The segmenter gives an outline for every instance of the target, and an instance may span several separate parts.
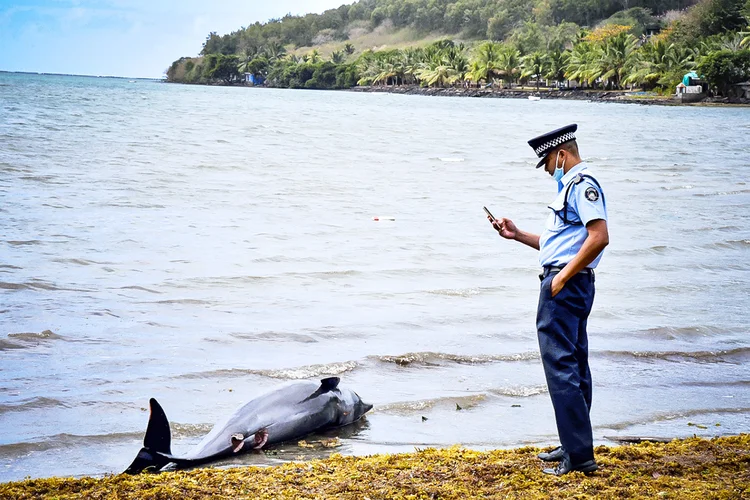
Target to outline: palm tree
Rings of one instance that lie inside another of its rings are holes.
[[[500,56],[502,44],[494,42],[486,42],[477,47],[467,73],[471,80],[480,83],[484,81],[488,83],[496,76],[500,75],[500,68],[498,62]]]
[[[306,55],[305,58],[305,62],[312,64],[318,63],[323,59],[320,55],[320,51],[317,49],[313,49],[313,51]]]
[[[263,49],[267,58],[270,62],[274,62],[282,58],[286,53],[284,46],[278,41],[272,40],[265,45]]]
[[[526,78],[530,76],[535,77],[536,81],[536,91],[539,92],[539,82],[543,75],[547,72],[548,62],[547,54],[542,52],[537,51],[522,58],[522,68],[521,77]]]
[[[643,84],[649,87],[659,85],[665,87],[675,86],[685,73],[696,68],[696,58],[699,53],[685,47],[679,47],[674,44],[670,44],[660,38],[656,40],[643,45],[632,60],[629,74],[623,79],[623,83]]]
[[[747,47],[746,46],[750,47],[750,26],[747,26],[745,30],[740,32],[740,34],[744,36],[744,37],[739,44],[743,47]]]
[[[545,78],[559,82],[565,80],[565,70],[568,64],[570,53],[570,51],[566,51],[562,52],[558,51],[554,51],[548,54],[548,61],[547,72],[544,76]]]
[[[497,66],[497,74],[503,78],[509,80],[511,88],[516,77],[520,75],[521,67],[521,56],[519,51],[514,47],[510,45],[502,45],[496,62]]]
[[[638,41],[633,35],[626,33],[621,33],[616,36],[608,38],[603,44],[601,56],[599,60],[599,69],[601,73],[600,77],[610,83],[615,88],[619,88],[623,77],[627,76],[628,70],[632,64]]]
[[[598,62],[601,57],[601,49],[595,44],[591,42],[582,42],[575,45],[568,59],[568,64],[565,73],[565,78],[583,83],[589,85],[594,84],[601,74],[601,70]]]
[[[340,51],[333,51],[331,54],[331,62],[334,64],[339,64],[343,63],[345,58],[344,54]]]
[[[255,55],[255,51],[251,49],[245,49],[238,55],[240,62],[238,66],[238,71],[241,73],[247,73],[250,65],[250,62],[254,59]]]

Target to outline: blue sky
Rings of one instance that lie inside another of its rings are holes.
[[[354,0],[277,0],[271,1],[233,0],[0,0],[0,70],[136,77],[160,77],[171,62],[180,57],[197,55],[209,31],[225,34],[258,21],[262,22],[285,15],[318,12],[352,2]]]

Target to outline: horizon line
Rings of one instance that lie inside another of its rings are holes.
[[[148,80],[161,80],[165,79],[165,75],[158,77],[136,77],[126,76],[104,75],[78,74],[72,73],[39,72],[33,71],[22,71],[4,70],[0,69],[0,73],[15,74],[40,75],[49,76],[72,76],[76,77],[99,78],[127,79]]]

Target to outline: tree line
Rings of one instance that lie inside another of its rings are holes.
[[[750,78],[750,0],[703,0],[672,18],[657,17],[647,8],[639,6],[617,11],[593,29],[565,20],[548,24],[527,20],[520,23],[501,41],[492,39],[455,42],[449,38],[421,47],[356,53],[351,43],[342,42],[341,48],[324,59],[316,48],[303,56],[291,54],[278,38],[261,45],[246,45],[232,53],[210,52],[211,33],[200,57],[178,59],[167,71],[168,80],[189,83],[236,82],[247,72],[265,80],[267,85],[288,88],[345,89],[357,85],[392,85],[413,84],[430,87],[500,85],[508,87],[521,83],[565,85],[572,80],[582,87],[608,89],[637,88],[673,90],[687,71],[697,71],[706,78],[717,93],[726,95],[731,85]],[[452,6],[438,0],[427,2],[412,0],[364,0],[347,7],[372,8],[371,15],[381,8],[390,16],[398,6],[410,5],[403,11],[417,15],[409,9],[416,5]],[[545,0],[552,13],[565,6],[565,0]],[[499,2],[472,0],[477,5],[496,8]],[[650,2],[662,9],[675,2]],[[631,5],[639,0],[621,0],[619,4]],[[514,2],[502,2],[508,9]]]

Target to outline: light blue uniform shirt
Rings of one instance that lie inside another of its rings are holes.
[[[568,200],[567,219],[570,223],[566,224],[563,220],[563,211],[566,192],[569,184],[578,179],[578,174],[592,175],[583,161],[571,169],[564,175],[561,181],[562,188],[555,199],[548,207],[551,211],[546,223],[545,229],[540,237],[540,251],[539,258],[541,266],[550,266],[563,267],[573,259],[580,249],[588,235],[586,226],[589,222],[599,219],[607,220],[606,202],[601,188],[589,178],[584,178],[579,183],[571,185]],[[590,268],[596,268],[602,256],[603,251],[586,267]]]

